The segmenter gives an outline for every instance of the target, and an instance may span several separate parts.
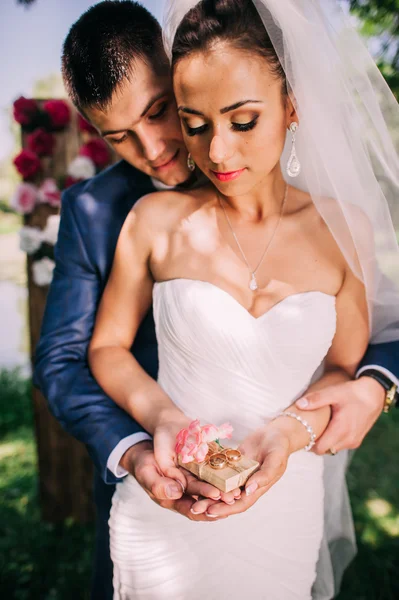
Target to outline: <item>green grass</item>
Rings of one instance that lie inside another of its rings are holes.
[[[33,432],[32,411],[29,396],[30,384],[20,378],[18,372],[4,373],[0,374],[1,413],[0,418],[0,598],[22,600],[86,600],[88,596],[93,540],[93,527],[68,521],[60,525],[50,525],[41,521],[37,492],[36,458]],[[342,591],[337,600],[393,600],[399,598],[399,508],[398,462],[399,452],[399,410],[392,414],[382,416],[353,460],[348,477],[358,539],[359,553],[345,575]]]
[[[2,371],[0,378],[1,413],[0,418],[0,598],[10,600],[84,600],[88,598],[93,540],[93,527],[80,525],[69,520],[62,524],[54,525],[42,522],[38,500],[38,484],[36,466],[36,454],[34,441],[32,408],[29,396],[30,384],[20,378],[17,372],[7,373]]]

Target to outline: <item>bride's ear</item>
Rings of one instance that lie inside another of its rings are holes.
[[[289,129],[291,123],[295,121],[299,126],[299,120],[296,109],[296,99],[290,95],[286,95],[286,113],[287,129]]]

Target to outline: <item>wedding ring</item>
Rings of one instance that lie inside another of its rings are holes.
[[[241,458],[242,456],[240,451],[235,449],[228,449],[224,451],[224,453],[229,462],[238,462]]]
[[[330,447],[329,453],[330,455],[335,456],[337,454],[337,450],[333,447],[331,449]]]
[[[227,464],[227,459],[225,455],[221,453],[217,453],[212,455],[209,460],[209,465],[214,469],[223,469]]]

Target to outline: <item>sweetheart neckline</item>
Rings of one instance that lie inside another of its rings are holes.
[[[177,278],[154,282],[154,287],[167,283],[179,281],[185,281],[207,285],[217,290],[226,296],[253,320],[257,322],[267,315],[286,301],[301,296],[312,294],[318,294],[333,299],[335,305],[336,296],[317,290],[311,290],[303,292],[297,292],[286,296],[277,302],[270,308],[268,310],[257,317],[253,315],[233,296],[228,292],[222,288],[210,282],[202,280],[180,277]]]

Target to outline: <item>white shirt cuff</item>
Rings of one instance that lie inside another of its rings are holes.
[[[372,369],[378,371],[383,374],[387,377],[395,384],[399,387],[399,379],[392,373],[387,369],[378,365],[365,365],[367,366],[363,366],[357,371],[356,376],[357,379],[361,374],[361,373],[367,370]]]
[[[147,440],[152,440],[151,436],[144,432],[139,432],[122,439],[113,450],[109,456],[107,463],[107,467],[111,473],[113,473],[115,477],[120,478],[124,477],[129,473],[119,465],[121,459],[125,452],[131,447],[135,445],[140,442]]]

